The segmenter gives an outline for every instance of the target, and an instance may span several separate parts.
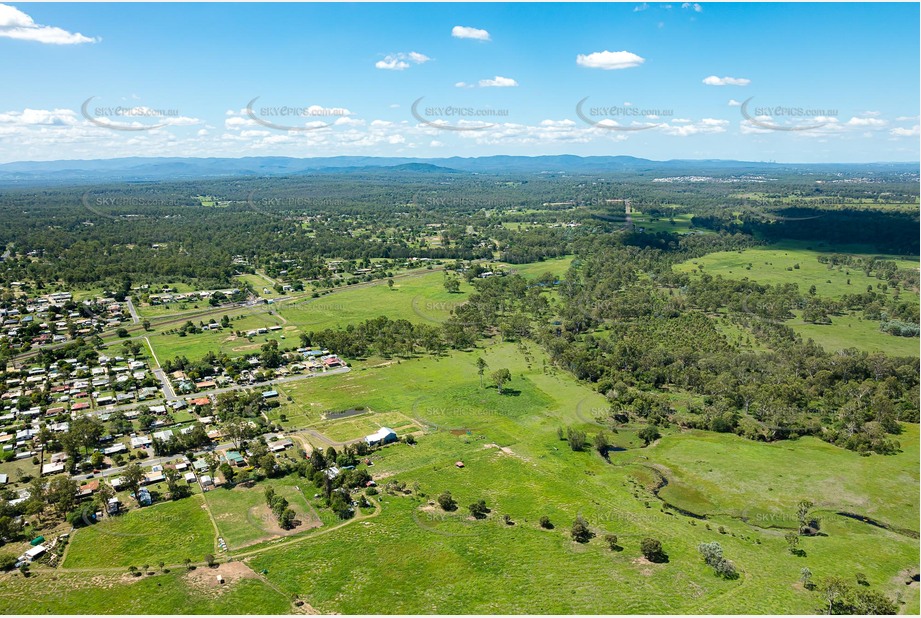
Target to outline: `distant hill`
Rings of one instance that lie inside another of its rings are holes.
[[[36,162],[19,162],[0,164],[0,184],[71,183],[110,181],[140,181],[253,176],[279,176],[312,173],[377,173],[448,174],[470,173],[483,174],[584,174],[629,173],[644,175],[689,175],[763,173],[787,171],[815,172],[855,171],[918,172],[918,164],[894,163],[850,164],[789,164],[724,160],[680,160],[656,161],[628,156],[596,156],[582,157],[573,155],[523,156],[496,155],[481,157],[419,158],[346,156],[309,158],[272,157],[212,158],[124,158],[93,160],[71,160]]]

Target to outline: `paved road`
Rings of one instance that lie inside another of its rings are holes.
[[[244,386],[238,385],[205,391],[193,395],[197,397],[208,395],[216,395],[244,388],[254,388],[276,384],[284,384],[301,380],[343,374],[350,372],[351,368],[346,366],[328,370],[324,372],[315,374],[300,374],[279,378],[264,382]]]
[[[131,297],[126,297],[126,304],[131,315],[133,323],[136,324],[140,323],[140,318],[133,304]]]

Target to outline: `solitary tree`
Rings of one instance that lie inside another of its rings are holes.
[[[225,432],[235,449],[239,450],[252,435],[252,427],[249,420],[237,417],[232,419],[225,424]]]
[[[590,530],[588,522],[579,514],[574,521],[571,530],[571,536],[573,540],[579,543],[587,543],[595,534]]]
[[[135,463],[128,466],[125,470],[123,476],[124,481],[129,491],[133,494],[139,505],[140,505],[140,499],[139,492],[142,480],[144,479],[144,470],[136,463]]]
[[[795,532],[789,532],[784,537],[788,545],[788,548],[791,554],[796,554],[799,542],[799,535]]]
[[[458,293],[460,290],[460,283],[458,279],[454,277],[449,276],[444,279],[444,286],[445,290],[449,293]]]
[[[485,518],[489,510],[484,500],[480,500],[471,504],[468,508],[472,516],[477,519],[481,519]]]
[[[488,365],[482,357],[478,357],[476,361],[477,372],[479,376],[480,380],[481,388],[483,387],[483,378],[486,368],[487,370]]]
[[[502,393],[504,385],[511,380],[511,373],[507,368],[503,368],[496,371],[492,373],[492,378],[496,385],[500,395]]]
[[[811,581],[812,574],[811,570],[807,567],[803,567],[801,570],[800,580],[806,589],[811,589],[812,585],[810,579]]]
[[[108,507],[109,505],[109,500],[115,497],[115,488],[104,481],[99,481],[99,489],[96,490],[96,501],[104,514],[108,515],[109,511]]]
[[[446,511],[453,511],[457,509],[457,504],[450,492],[446,491],[440,495],[437,500],[442,509]]]
[[[647,446],[661,437],[661,435],[657,427],[650,424],[643,427],[638,433],[638,437],[644,441],[644,445]]]
[[[593,442],[595,448],[602,457],[607,458],[611,444],[607,435],[603,430],[594,436]]]
[[[618,543],[618,536],[614,534],[607,534],[604,538],[607,543],[612,551],[616,551],[619,546]]]
[[[646,559],[652,562],[664,562],[666,558],[661,542],[659,540],[647,537],[642,540],[641,543],[640,549]]]
[[[821,590],[826,601],[827,605],[826,613],[830,615],[834,613],[836,603],[840,597],[844,595],[848,589],[846,582],[842,578],[836,577],[830,577],[823,582]]]

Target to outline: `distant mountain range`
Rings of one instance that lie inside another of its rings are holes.
[[[322,173],[479,174],[589,174],[620,173],[668,175],[747,174],[789,172],[909,173],[918,171],[918,163],[825,164],[794,164],[724,160],[680,160],[656,161],[628,156],[595,156],[553,155],[529,157],[500,155],[479,157],[419,158],[343,156],[312,158],[266,157],[218,158],[124,158],[93,160],[69,160],[38,162],[19,162],[0,164],[0,184],[10,185],[120,181],[190,180],[200,178],[257,176],[285,176]]]

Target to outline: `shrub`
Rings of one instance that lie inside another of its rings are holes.
[[[446,491],[439,496],[437,500],[442,509],[446,511],[453,511],[457,509],[457,504],[450,492]]]
[[[17,557],[12,554],[0,554],[0,571],[10,571],[14,569],[16,565],[17,561]]]
[[[659,540],[648,537],[641,541],[640,549],[645,558],[651,562],[665,562],[667,557],[663,550],[661,542]]]
[[[606,534],[604,538],[607,543],[608,543],[609,547],[612,551],[616,551],[619,547],[618,542],[618,536],[614,534]]]
[[[658,429],[655,425],[646,425],[637,434],[639,438],[643,440],[645,445],[647,446],[661,437],[661,435]]]
[[[724,558],[721,545],[717,542],[699,544],[698,550],[706,563],[713,568],[717,575],[726,579],[736,579],[738,575],[733,564],[728,560]]]
[[[588,522],[580,515],[574,520],[571,530],[571,536],[574,541],[581,543],[586,543],[590,541],[590,539],[594,537],[594,533],[590,530]]]
[[[470,513],[473,517],[477,519],[481,519],[485,518],[489,511],[484,500],[479,500],[468,507]]]
[[[553,529],[554,527],[550,520],[548,516],[545,515],[540,518],[539,523],[542,528],[547,529]]]

